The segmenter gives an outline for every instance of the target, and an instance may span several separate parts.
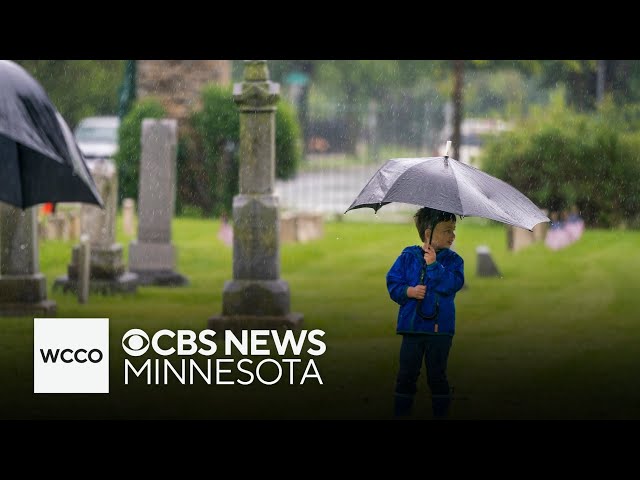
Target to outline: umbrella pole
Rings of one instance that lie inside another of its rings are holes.
[[[431,243],[434,231],[436,224],[435,222],[434,222],[431,227],[429,242],[429,247],[431,244]]]

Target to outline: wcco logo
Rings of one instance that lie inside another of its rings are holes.
[[[103,358],[103,353],[97,349],[88,350],[83,348],[77,350],[67,349],[59,350],[61,349],[50,350],[52,349],[47,350],[41,349],[40,350],[44,363],[55,363],[59,360],[65,363],[71,363],[73,362],[84,363],[88,361],[94,363],[100,362]]]
[[[109,393],[109,357],[108,353],[109,325],[107,318],[34,318],[34,393]]]

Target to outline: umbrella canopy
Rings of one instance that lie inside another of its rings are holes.
[[[373,208],[376,212],[383,206],[392,202],[408,203],[453,213],[462,216],[476,216],[490,219],[529,230],[539,223],[550,221],[548,217],[527,197],[509,184],[478,169],[446,156],[417,158],[397,158],[388,160],[372,177],[345,213],[354,209],[368,207]]]
[[[0,60],[0,200],[24,209],[40,203],[51,202],[81,202],[104,206],[83,157],[68,126],[38,82],[19,65],[8,60]]]

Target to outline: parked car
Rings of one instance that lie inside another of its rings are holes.
[[[77,143],[85,158],[88,160],[103,158],[113,158],[117,151],[119,146],[118,137],[118,131],[120,124],[120,119],[116,116],[96,116],[94,117],[88,117],[81,120],[74,131],[74,135]]]

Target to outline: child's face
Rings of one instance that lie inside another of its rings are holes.
[[[431,246],[437,251],[446,248],[450,248],[455,238],[456,221],[450,220],[449,221],[441,222],[436,225],[431,243]],[[429,236],[430,232],[427,228],[425,236],[425,243],[429,242]]]

